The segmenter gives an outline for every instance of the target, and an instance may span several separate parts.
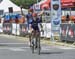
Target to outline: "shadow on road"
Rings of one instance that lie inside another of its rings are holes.
[[[50,54],[62,54],[64,52],[41,52],[41,55]]]
[[[4,47],[5,46],[9,46],[5,44],[0,44],[1,48],[3,46]]]

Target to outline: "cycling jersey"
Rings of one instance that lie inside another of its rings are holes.
[[[31,25],[31,26],[33,29],[34,30],[38,30],[39,32],[39,29],[38,24],[42,22],[41,21],[38,17],[36,20],[32,20]]]

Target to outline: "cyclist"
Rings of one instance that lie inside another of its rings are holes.
[[[41,23],[42,21],[38,18],[36,17],[39,16],[35,13],[32,14],[33,19],[30,25],[30,27],[31,35],[35,36],[39,36],[40,34],[39,28],[38,24]],[[37,47],[37,38],[36,40],[36,49]],[[30,41],[30,45],[30,47],[32,43]],[[31,41],[33,40],[29,40]],[[42,24],[40,24],[40,25],[41,25]]]

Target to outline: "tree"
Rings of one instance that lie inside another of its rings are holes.
[[[19,6],[22,5],[24,7],[22,8],[28,9],[29,7],[37,2],[37,0],[11,0],[13,2]],[[41,0],[38,0],[39,1]]]

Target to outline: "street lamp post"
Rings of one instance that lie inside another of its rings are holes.
[[[22,5],[20,6],[21,10],[21,14],[23,15],[22,7],[23,9]]]

